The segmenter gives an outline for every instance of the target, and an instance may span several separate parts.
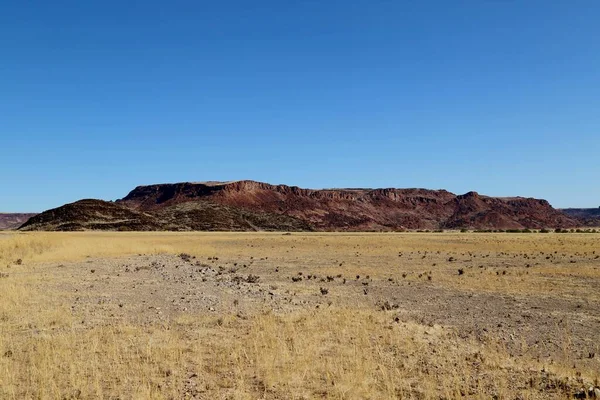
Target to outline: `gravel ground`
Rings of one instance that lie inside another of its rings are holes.
[[[600,370],[600,303],[592,296],[550,296],[543,294],[512,294],[454,288],[425,279],[412,279],[346,276],[342,273],[332,276],[304,272],[300,263],[282,266],[286,261],[261,258],[227,259],[212,257],[200,259],[186,255],[140,255],[131,257],[112,259],[89,259],[83,262],[47,266],[54,278],[48,284],[58,286],[54,289],[45,286],[44,290],[57,290],[72,294],[72,312],[81,317],[84,326],[112,319],[152,325],[159,321],[167,322],[183,314],[248,315],[266,308],[281,313],[332,305],[379,309],[397,321],[413,321],[428,325],[436,324],[455,328],[460,337],[482,340],[491,337],[501,340],[512,355],[519,356],[525,353],[547,360],[568,356],[577,366]],[[586,279],[587,290],[599,291],[599,280]],[[311,271],[319,270],[312,264]]]

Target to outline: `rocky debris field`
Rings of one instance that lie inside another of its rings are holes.
[[[550,360],[554,357],[563,357],[567,351],[575,364],[585,368],[600,368],[600,303],[597,297],[579,297],[576,292],[559,296],[483,291],[468,287],[469,279],[465,276],[465,289],[436,281],[444,271],[403,272],[372,276],[343,272],[343,263],[334,273],[318,272],[325,267],[263,257],[225,258],[217,256],[198,258],[185,253],[178,255],[143,255],[114,259],[92,259],[82,262],[57,266],[57,270],[71,275],[67,284],[64,280],[57,289],[74,293],[72,311],[82,316],[83,326],[108,319],[129,320],[144,324],[153,324],[157,321],[167,322],[181,313],[223,315],[232,314],[241,318],[267,308],[280,314],[334,306],[379,310],[395,322],[414,321],[428,326],[441,325],[455,328],[459,337],[480,340],[491,337],[501,340],[512,355],[519,356],[525,353]],[[574,288],[600,294],[600,279],[575,279]],[[457,279],[463,274],[472,274],[468,267],[460,268],[466,262],[454,261]],[[499,274],[515,274],[518,268],[499,263]]]

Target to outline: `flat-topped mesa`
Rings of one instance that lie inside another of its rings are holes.
[[[304,189],[296,186],[278,185],[246,180],[228,182],[194,183],[187,182],[182,183],[150,185],[137,187],[124,198],[117,201],[135,209],[152,210],[169,205],[183,202],[205,200],[235,206],[274,212],[285,210],[293,210],[302,204],[305,209],[317,203],[348,202],[378,203],[385,202],[395,202],[399,208],[425,207],[431,205],[441,205],[453,199],[455,195],[444,190],[410,189],[397,189],[393,188],[375,189]]]
[[[577,221],[556,210],[545,200],[517,197],[498,198],[481,195],[476,192],[457,195],[445,190],[381,188],[377,189],[360,188],[306,189],[297,186],[275,185],[250,180],[226,181],[188,182],[142,186],[137,187],[117,203],[141,211],[152,211],[187,202],[205,202],[257,212],[290,216],[306,222],[318,230],[386,230],[451,228],[498,229],[556,227],[572,227],[577,225]]]
[[[249,180],[223,182],[213,181],[148,185],[135,187],[125,198],[112,203],[95,200],[84,200],[44,212],[23,225],[22,229],[51,230],[102,229],[145,230],[288,230],[355,231],[462,228],[481,229],[569,228],[580,226],[582,222],[555,209],[545,200],[519,197],[491,197],[472,192],[459,195],[443,190],[382,188],[376,189],[357,188],[339,189],[305,189],[297,186],[275,185]]]
[[[327,199],[341,199],[354,200],[365,197],[387,197],[393,200],[401,200],[407,197],[412,197],[425,199],[433,199],[442,198],[447,200],[452,198],[456,195],[444,190],[433,190],[417,188],[411,189],[381,188],[381,189],[360,188],[312,189],[304,189],[297,186],[275,185],[249,180],[238,180],[240,181],[220,182],[215,181],[203,182],[188,182],[146,185],[137,187],[124,198],[118,201],[127,202],[137,202],[148,199],[150,197],[155,198],[161,202],[174,199],[184,200],[186,198],[192,199],[220,192],[233,193],[237,192],[248,193],[260,191],[268,191],[285,195],[293,195]]]

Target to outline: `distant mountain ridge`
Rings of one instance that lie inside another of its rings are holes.
[[[518,197],[489,197],[473,192],[457,195],[445,190],[380,188],[376,189],[306,189],[295,186],[277,185],[248,180],[223,182],[187,182],[138,186],[123,198],[112,203],[93,200],[94,204],[77,202],[43,213],[29,221],[21,229],[120,229],[143,230],[248,230],[391,231],[410,229],[509,229],[570,228],[580,226],[582,221],[553,208],[546,200]]]
[[[30,218],[36,215],[36,213],[0,213],[0,230],[16,229]]]
[[[600,226],[600,207],[596,208],[571,208],[561,209],[561,212],[573,218],[575,218],[584,222],[584,225],[591,226]]]
[[[562,212],[568,215],[570,215],[576,217],[587,218],[600,217],[600,207],[596,208],[569,208],[561,209]]]

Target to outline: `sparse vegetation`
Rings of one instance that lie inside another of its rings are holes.
[[[600,304],[598,254],[600,236],[575,233],[566,235],[430,233],[336,234],[129,233],[13,233],[0,238],[0,399],[37,398],[268,398],[385,398],[570,398],[593,394],[599,377],[595,320]]]

